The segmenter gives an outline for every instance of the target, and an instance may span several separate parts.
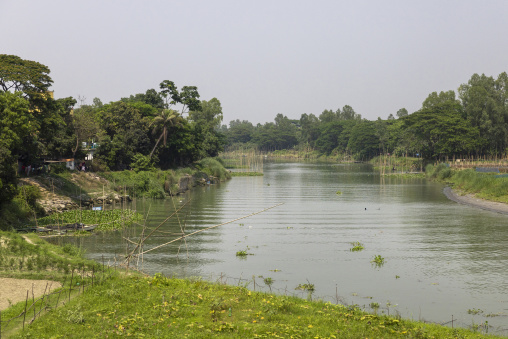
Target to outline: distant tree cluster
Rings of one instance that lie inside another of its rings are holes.
[[[168,168],[186,165],[207,156],[215,156],[225,146],[226,138],[220,131],[222,120],[222,108],[219,100],[214,98],[209,101],[199,100],[199,94],[196,86],[183,86],[180,91],[173,82],[166,80],[161,82],[159,92],[154,89],[106,104],[96,97],[91,105],[84,104],[74,110],[77,101],[71,97],[55,100],[49,91],[52,81],[48,67],[34,61],[24,60],[14,55],[0,55],[0,205],[13,197],[17,191],[16,171],[18,163],[35,165],[47,160],[66,158],[84,159],[87,150],[82,143],[99,145],[94,156],[94,164],[105,170]]]
[[[421,109],[411,114],[403,107],[394,114],[390,114],[386,120],[379,118],[375,121],[364,120],[348,105],[336,110],[324,110],[318,117],[313,114],[303,113],[299,120],[290,120],[282,114],[277,114],[275,121],[255,126],[248,121],[235,120],[230,122],[229,127],[223,125],[222,130],[227,136],[228,146],[246,144],[264,151],[297,148],[313,149],[323,154],[347,154],[357,159],[365,160],[380,154],[417,155],[430,159],[440,159],[456,156],[485,156],[506,155],[508,139],[508,76],[504,71],[496,78],[474,74],[469,81],[458,88],[458,99],[454,91],[433,92],[423,101]]]

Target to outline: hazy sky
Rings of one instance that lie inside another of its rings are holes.
[[[55,97],[85,97],[88,104],[97,96],[105,103],[158,87],[162,80],[173,80],[179,88],[185,85],[197,86],[202,99],[218,98],[222,104],[225,124],[234,119],[248,120],[254,123],[272,121],[277,113],[282,113],[292,119],[298,119],[302,113],[320,114],[324,109],[336,109],[348,104],[368,120],[383,118],[405,106],[410,113],[420,108],[422,102],[432,91],[455,90],[475,73],[493,76],[508,70],[508,0],[462,1],[319,1],[278,0],[265,1],[219,0],[187,1],[71,0],[0,0],[0,20],[2,27],[0,38],[0,54],[12,54],[47,65],[51,70]]]

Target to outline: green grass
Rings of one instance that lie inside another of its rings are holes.
[[[475,194],[477,197],[489,200],[508,203],[508,178],[504,177],[496,177],[496,173],[480,173],[472,169],[460,170],[454,170],[450,168],[445,164],[440,164],[436,166],[430,165],[426,166],[426,172],[427,178],[443,182],[460,191],[465,194]]]
[[[133,197],[146,197],[158,199],[163,199],[169,194],[175,195],[178,190],[178,183],[181,177],[185,175],[189,175],[193,177],[193,182],[202,179],[208,180],[210,176],[217,178],[221,181],[231,178],[229,173],[218,158],[205,158],[195,163],[192,167],[181,168],[174,170],[164,170],[142,171],[137,172],[133,171],[105,172],[100,174],[110,181],[114,190],[122,194],[125,190],[127,194]]]
[[[46,243],[34,234],[28,235],[35,245],[29,244],[19,234],[3,232],[0,236],[3,244],[0,250],[0,257],[4,259],[24,257],[25,262],[32,256],[50,257],[48,266],[30,274],[25,266],[18,268],[0,265],[2,276],[18,276],[50,279],[67,283],[63,288],[65,304],[56,307],[56,297],[47,303],[48,309],[30,325],[26,324],[24,332],[22,328],[22,317],[2,328],[2,337],[23,338],[97,338],[130,336],[135,337],[188,338],[208,338],[212,337],[235,338],[423,338],[487,338],[487,336],[464,329],[456,329],[365,312],[356,306],[335,305],[328,302],[304,300],[300,298],[252,291],[245,286],[231,286],[194,279],[177,279],[158,274],[150,278],[134,272],[126,273],[110,269],[101,276],[101,265],[82,258],[82,250],[72,246],[60,247]],[[19,315],[24,309],[24,302],[20,302],[1,312],[3,322]],[[299,284],[296,289],[314,292],[314,284]],[[74,292],[69,302],[67,298],[72,270]],[[90,284],[90,270],[96,272],[94,286]],[[269,287],[274,281],[270,278],[264,278],[264,283]],[[88,286],[83,293],[77,291],[83,285]],[[89,272],[82,276],[76,272]]]
[[[33,243],[32,245],[19,234],[11,232],[0,232],[0,242],[3,244],[0,247],[0,275],[4,276],[59,280],[63,280],[67,274],[74,269],[83,269],[90,270],[99,264],[92,261],[84,259],[82,250],[69,244],[62,247],[58,246],[52,245],[39,238],[36,234],[26,234],[25,237],[28,237]]]
[[[98,338],[128,336],[138,337],[191,338],[208,338],[212,337],[235,338],[421,338],[484,338],[488,336],[462,329],[453,329],[436,325],[430,325],[383,315],[370,314],[354,306],[337,305],[320,301],[310,302],[296,297],[275,295],[251,291],[244,287],[215,284],[197,280],[170,279],[158,274],[153,277],[142,277],[137,275],[111,278],[89,290],[63,307],[53,310],[14,338],[53,338],[64,337],[71,333],[80,338]]]

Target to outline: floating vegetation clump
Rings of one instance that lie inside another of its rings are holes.
[[[315,291],[315,287],[314,284],[306,283],[308,284],[300,284],[294,289],[297,290],[301,290],[310,292],[314,292]]]
[[[63,226],[74,223],[82,223],[86,225],[97,225],[96,230],[101,231],[114,230],[123,228],[142,218],[141,214],[129,209],[116,209],[112,210],[97,211],[89,210],[81,210],[66,211],[61,213],[57,213],[41,218],[37,220],[37,226],[41,227],[48,226]],[[28,226],[36,226],[35,222]]]
[[[246,250],[241,250],[243,251],[237,251],[236,254],[237,257],[246,257],[248,254]]]
[[[265,174],[258,172],[251,172],[239,171],[235,171],[230,173],[232,177],[250,176],[262,176]]]
[[[338,195],[342,195],[342,193],[339,189],[336,193]]]
[[[385,259],[380,255],[375,255],[374,259],[371,262],[375,264],[376,267],[380,267],[384,265],[385,261]]]
[[[350,244],[354,246],[349,250],[353,252],[359,251],[362,251],[364,248],[363,244],[357,241]]]

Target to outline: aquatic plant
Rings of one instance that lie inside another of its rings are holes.
[[[474,308],[472,309],[468,309],[468,312],[466,313],[473,315],[475,315],[483,313],[483,310]]]
[[[314,284],[306,283],[308,284],[300,284],[294,289],[297,290],[301,290],[310,292],[314,292],[315,291],[315,287]]]
[[[274,282],[274,280],[270,277],[265,277],[267,278],[263,278],[265,279],[263,280],[266,286],[267,285],[269,288],[271,293],[271,286]]]
[[[243,251],[237,251],[236,254],[237,257],[246,257],[248,254],[246,250],[241,250]]]
[[[349,250],[353,252],[358,251],[362,251],[364,248],[363,244],[357,241],[356,242],[352,242],[351,244],[353,247]]]
[[[385,261],[385,259],[380,255],[375,255],[373,260],[371,262],[375,264],[376,267],[380,267],[384,265]]]

